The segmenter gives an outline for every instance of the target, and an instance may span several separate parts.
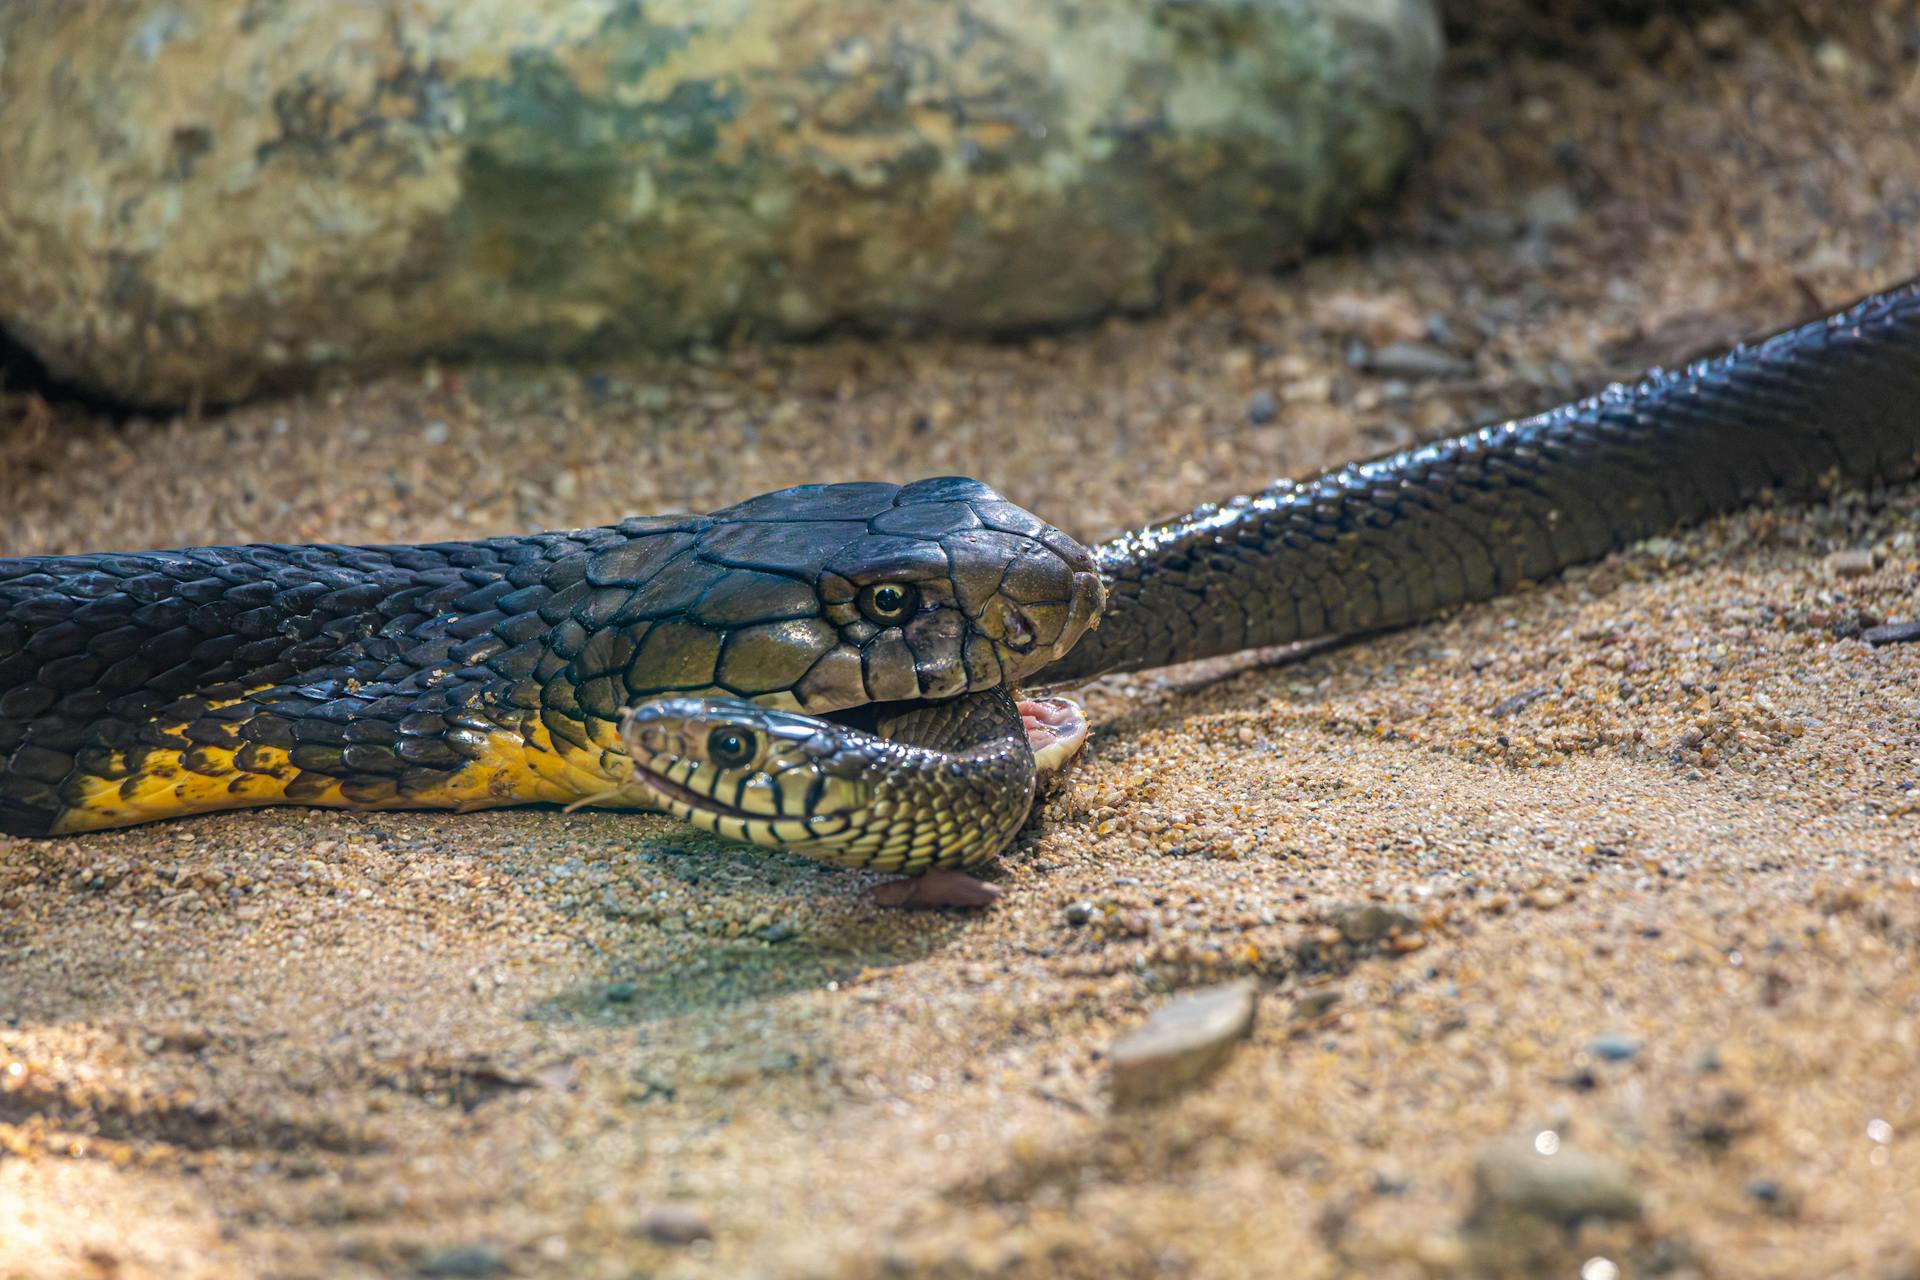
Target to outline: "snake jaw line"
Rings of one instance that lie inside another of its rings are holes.
[[[653,792],[668,812],[706,831],[843,865],[893,872],[973,865],[997,854],[1023,821],[1034,792],[1034,757],[1010,693],[998,688],[980,696],[874,712],[857,708],[853,720],[874,720],[872,731],[841,722],[788,715],[734,699],[662,698],[630,710],[620,728],[638,783]],[[953,755],[914,744],[928,741],[950,743]],[[971,769],[994,786],[971,786]]]

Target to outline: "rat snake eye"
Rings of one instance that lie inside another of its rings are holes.
[[[870,621],[881,626],[897,625],[913,615],[919,602],[919,591],[910,584],[881,583],[863,587],[856,600],[861,613]]]
[[[723,768],[735,768],[743,766],[753,759],[757,751],[757,742],[754,734],[744,730],[723,727],[712,730],[707,741],[707,756],[712,763]]]

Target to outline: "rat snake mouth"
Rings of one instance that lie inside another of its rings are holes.
[[[663,807],[677,816],[686,816],[679,811],[684,809],[724,816],[744,818],[750,816],[740,810],[723,804],[678,783],[643,762],[636,760],[634,764],[634,779],[663,802]]]
[[[828,718],[796,716],[725,698],[665,698],[635,708],[620,728],[636,783],[668,812],[707,830],[768,845],[801,846],[815,856],[886,871],[971,864],[1003,846],[1026,818],[1032,799],[1072,762],[1087,738],[1087,718],[1077,704],[1058,698],[1017,700],[1002,687],[960,698],[863,706]],[[978,778],[991,778],[999,786],[980,788]]]
[[[670,758],[636,750],[630,742],[629,751],[634,779],[660,796],[663,800],[702,812],[744,818],[759,816],[700,792],[670,777],[664,769],[654,767],[652,760]],[[866,703],[839,709],[806,713],[817,721],[856,733],[879,736],[881,723],[889,718],[939,704],[937,699],[915,699],[888,703]]]
[[[696,688],[802,708],[965,693],[1024,678],[1069,650],[1102,609],[1105,591],[1089,550],[970,478],[793,486],[702,516],[636,517],[602,527],[444,543],[388,546],[256,545],[0,559],[0,835],[68,834],[196,813],[282,803],[354,809],[475,809],[522,803],[653,805],[619,748],[618,725],[630,706]]]
[[[1081,706],[1068,698],[1016,698],[1013,703],[1038,771],[1043,777],[1060,772],[1075,759],[1088,738],[1090,724]],[[636,751],[632,755],[633,779],[660,798],[677,815],[680,809],[745,820],[764,820],[769,816],[755,813],[688,786],[654,765],[653,760],[667,758]],[[880,727],[899,717],[939,706],[933,699],[881,704],[868,704],[815,715],[816,719],[863,736],[885,737]]]

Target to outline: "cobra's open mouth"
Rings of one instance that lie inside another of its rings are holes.
[[[1054,697],[1034,699],[1020,699],[1016,701],[1038,771],[1044,774],[1060,769],[1076,755],[1085,744],[1089,730],[1089,723],[1083,709],[1072,699]]]

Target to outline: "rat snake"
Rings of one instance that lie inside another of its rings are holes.
[[[1920,463],[1920,281],[1762,341],[1556,409],[1218,503],[1089,549],[972,479],[799,486],[700,517],[633,519],[605,528],[418,546],[254,546],[0,559],[0,833],[59,835],[226,808],[287,802],[372,809],[590,802],[668,810],[717,832],[852,865],[910,872],[976,863],[1003,848],[1026,817],[1039,768],[1011,691],[1295,641],[1378,630],[1496,595],[1774,491],[1910,477]]]

